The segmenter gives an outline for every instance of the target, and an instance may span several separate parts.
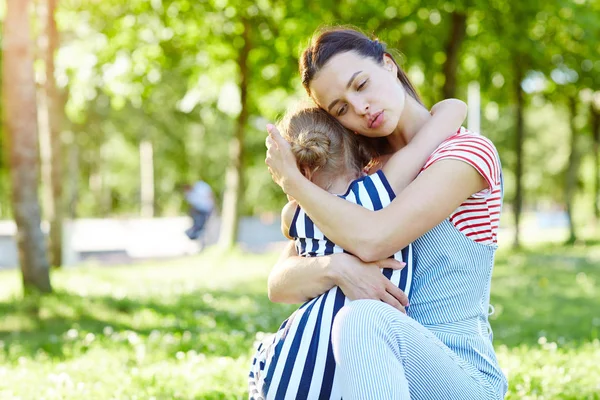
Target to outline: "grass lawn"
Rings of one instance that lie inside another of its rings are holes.
[[[294,310],[294,306],[271,304],[266,295],[266,276],[277,255],[248,255],[234,252],[225,256],[209,251],[201,256],[182,260],[123,267],[87,267],[54,272],[52,277],[55,293],[36,302],[19,300],[20,283],[17,271],[0,271],[0,399],[246,399],[246,377],[253,344],[260,332],[272,332]],[[499,359],[510,380],[509,399],[600,399],[600,245],[584,248],[544,248],[516,254],[502,249],[497,259],[491,301],[497,310],[492,319]]]

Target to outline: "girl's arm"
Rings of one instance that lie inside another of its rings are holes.
[[[306,179],[297,168],[295,160],[287,142],[281,137],[273,125],[269,125],[268,149],[266,162],[274,180],[287,193],[295,199],[327,237],[342,247],[367,262],[383,259],[418,238],[444,220],[465,200],[489,185],[480,173],[471,166],[461,161],[450,159],[436,162],[423,172],[385,208],[375,212],[331,195]]]
[[[283,207],[281,217],[281,230],[283,235],[288,239],[293,240],[289,233],[290,229],[296,210],[298,206],[294,200],[291,200]]]
[[[448,99],[435,104],[431,110],[432,116],[417,133],[412,141],[393,155],[387,162],[383,168],[386,177],[395,193],[399,193],[414,180],[429,157],[442,142],[457,132],[461,126],[467,114],[467,105],[459,99]]]

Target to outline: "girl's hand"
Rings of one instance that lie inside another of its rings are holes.
[[[334,271],[334,279],[336,283],[350,300],[367,299],[380,300],[392,306],[402,312],[406,314],[405,307],[409,305],[407,295],[382,274],[381,268],[391,268],[395,270],[402,269],[406,264],[390,258],[370,263],[366,263],[354,256],[344,253],[338,253],[331,256],[331,267]]]
[[[290,144],[283,138],[274,125],[268,124],[267,129],[269,134],[266,140],[266,145],[267,149],[265,162],[271,174],[273,181],[281,187],[287,195],[292,195],[294,181],[304,177],[299,170],[294,156],[291,150]]]

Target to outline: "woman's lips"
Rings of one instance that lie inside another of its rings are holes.
[[[371,129],[376,129],[380,127],[383,124],[384,120],[384,112],[382,111],[375,115],[374,119],[370,122],[369,127]]]

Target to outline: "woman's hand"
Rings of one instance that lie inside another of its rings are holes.
[[[267,149],[265,162],[272,176],[273,181],[277,184],[290,196],[290,191],[293,191],[293,183],[303,177],[299,170],[294,156],[291,150],[290,144],[283,138],[274,125],[268,124],[267,129],[269,134],[266,140],[266,145]]]
[[[408,296],[381,273],[381,268],[390,268],[397,270],[404,268],[405,264],[391,258],[386,259],[370,263],[366,263],[354,256],[344,253],[332,254],[331,267],[335,270],[334,279],[336,283],[350,300],[367,299],[380,300],[392,306],[402,312],[406,314],[405,308],[408,304]]]

